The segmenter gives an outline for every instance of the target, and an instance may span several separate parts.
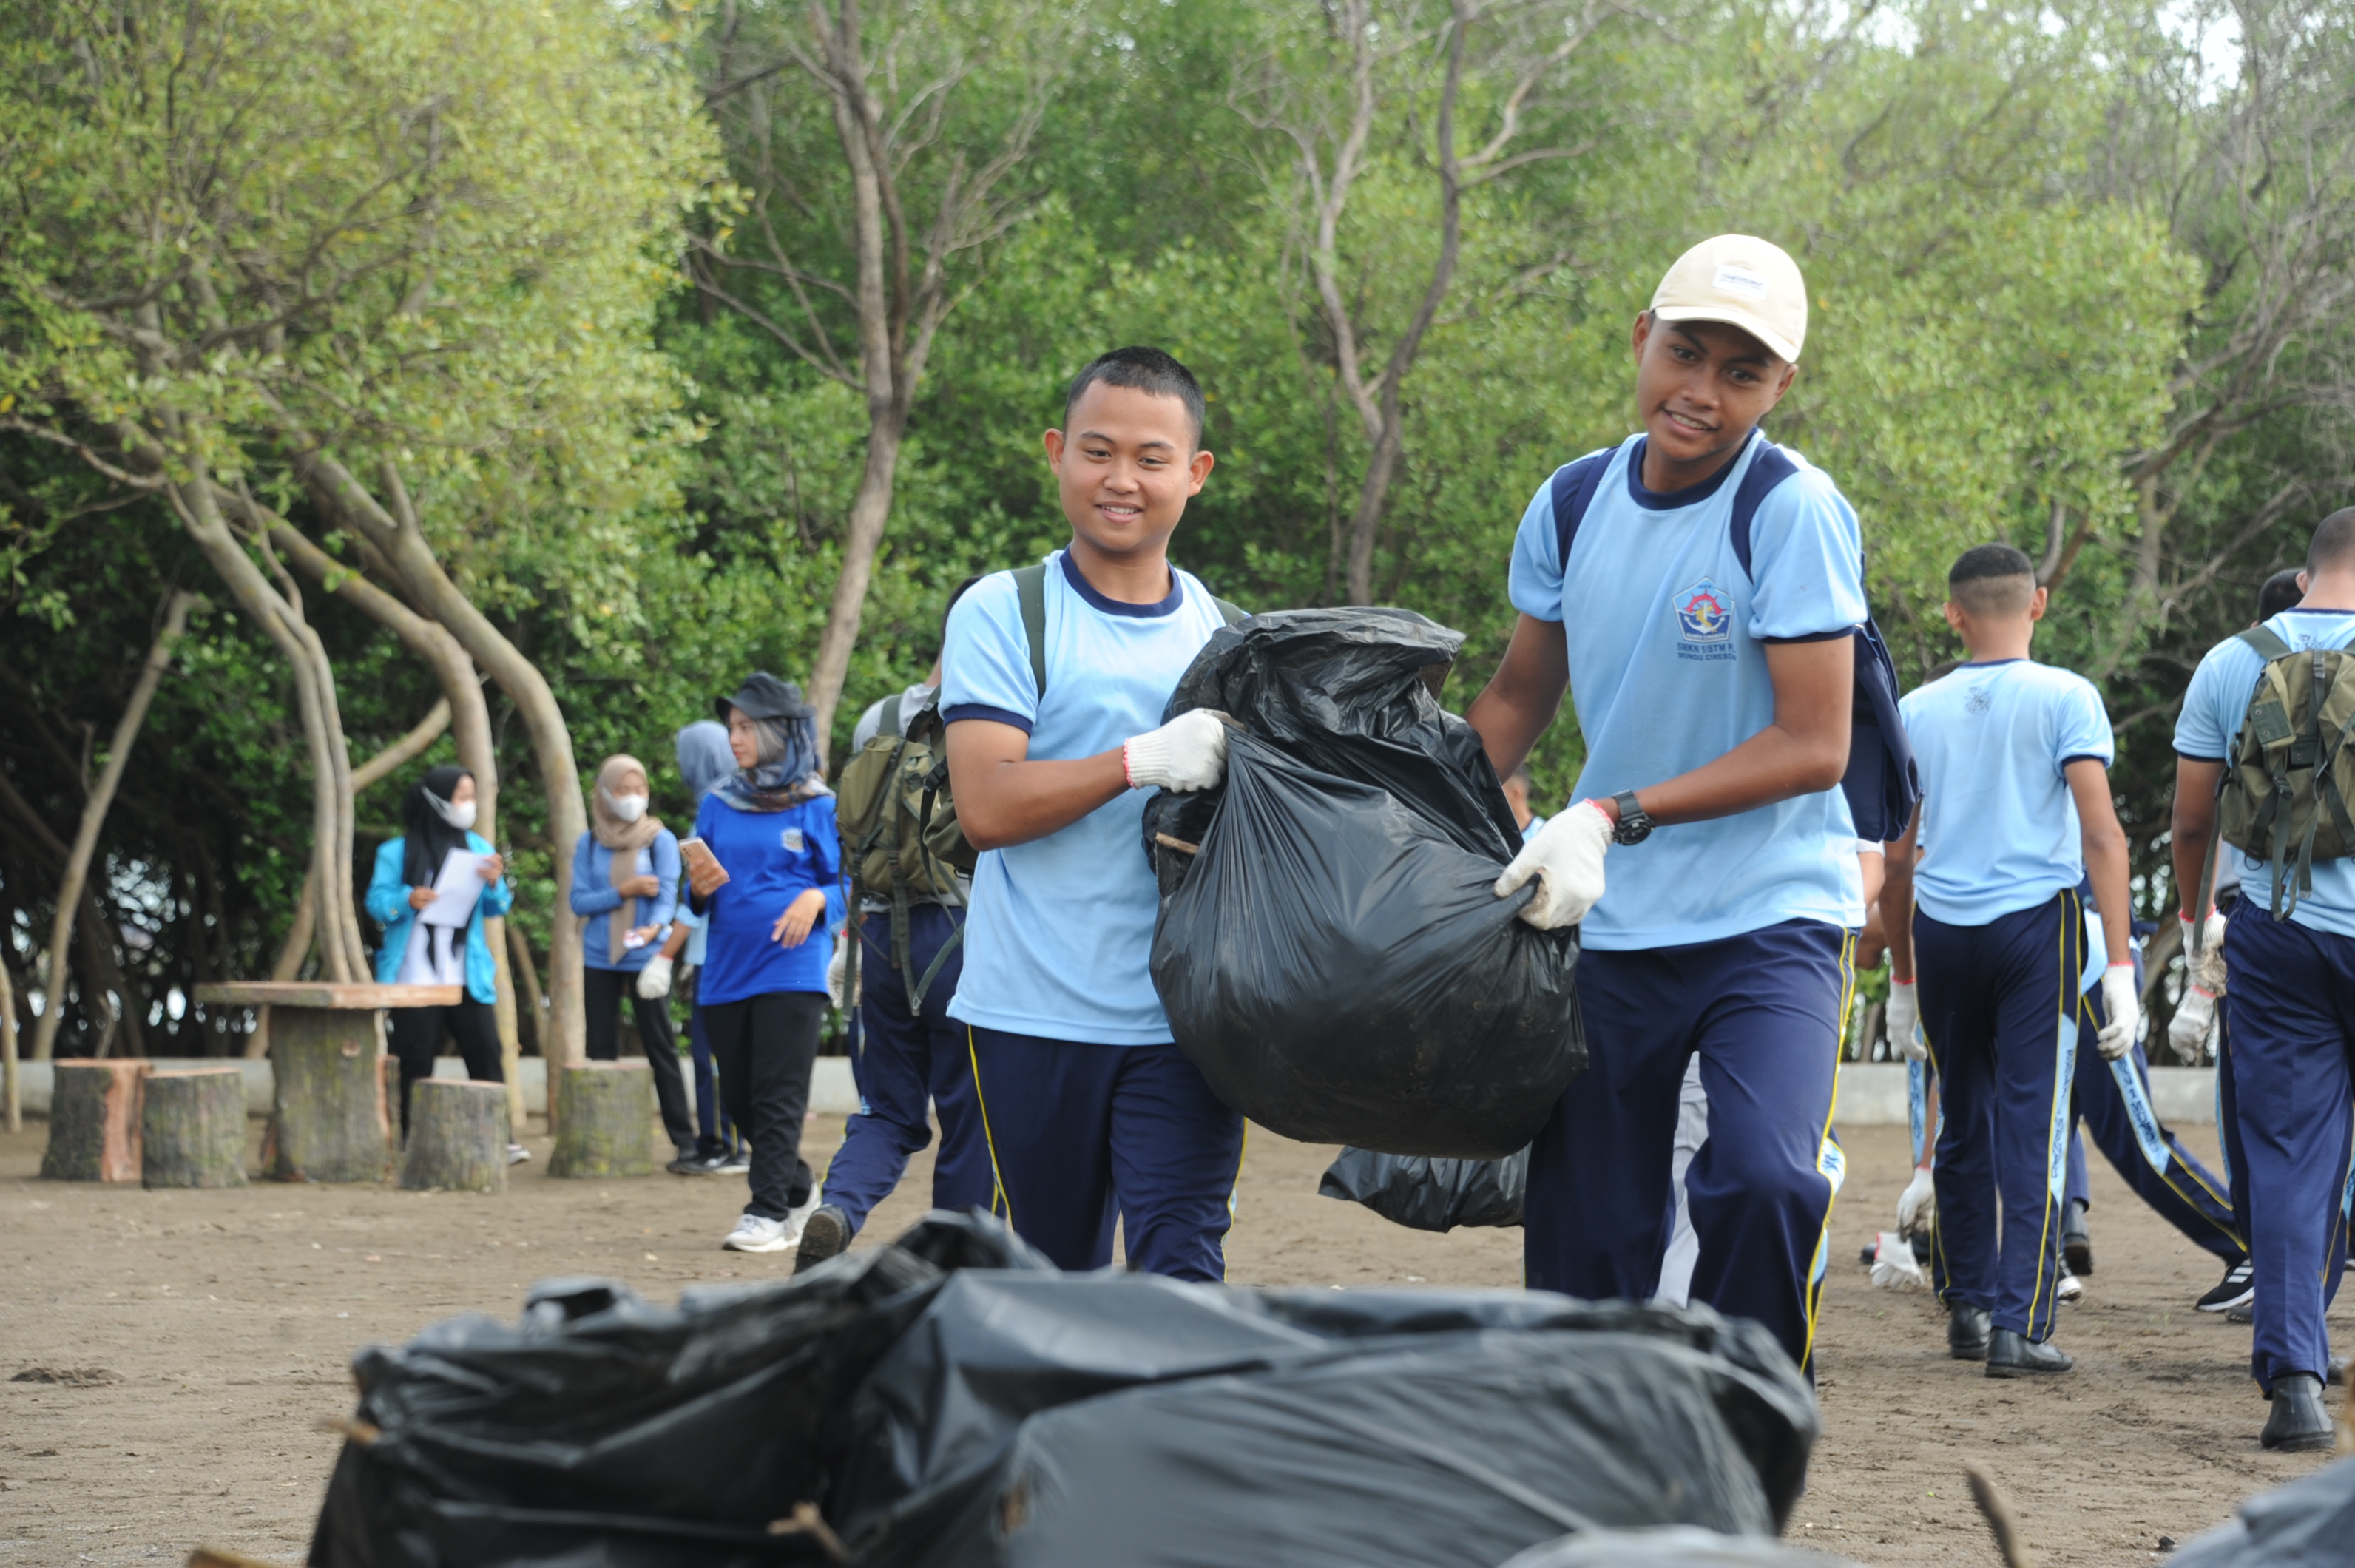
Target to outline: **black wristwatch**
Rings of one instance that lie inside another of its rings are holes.
[[[1613,841],[1617,845],[1631,846],[1642,842],[1652,833],[1655,822],[1637,802],[1636,791],[1622,791],[1612,798],[1617,816],[1613,834]]]

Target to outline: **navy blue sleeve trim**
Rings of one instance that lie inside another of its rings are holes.
[[[1034,721],[1031,718],[1013,711],[980,704],[960,704],[942,710],[942,721],[946,724],[970,720],[985,720],[1013,726],[1028,734],[1033,731]]]
[[[1858,627],[1851,625],[1833,630],[1791,636],[1764,638],[1760,640],[1771,645],[1792,644],[1809,644],[1854,636]]]
[[[2178,748],[2176,752],[2179,758],[2186,761],[2221,764],[2227,763],[2228,758],[2222,756],[2210,756],[2184,752]]]
[[[2060,765],[2064,770],[2073,763],[2078,761],[2093,761],[2102,764],[2106,769],[2109,765],[2109,761],[2094,753],[2077,753],[2062,758]]]

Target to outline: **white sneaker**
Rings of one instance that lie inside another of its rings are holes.
[[[2075,1302],[2083,1296],[2083,1287],[2078,1276],[2063,1264],[2055,1293],[2057,1300],[2063,1302]]]
[[[798,1246],[799,1225],[789,1225],[788,1221],[745,1213],[721,1244],[723,1249],[749,1253],[772,1253],[793,1249]]]
[[[524,1146],[518,1143],[509,1143],[506,1148],[506,1164],[514,1165],[529,1161],[532,1157],[530,1151]]]
[[[798,1248],[809,1218],[820,1205],[819,1195],[814,1187],[810,1196],[803,1204],[789,1211],[785,1221],[794,1247]]]

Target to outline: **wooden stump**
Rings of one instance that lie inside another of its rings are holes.
[[[151,1074],[145,1080],[142,1117],[144,1180],[148,1188],[231,1188],[248,1185],[244,1167],[247,1118],[243,1074],[234,1064]]]
[[[593,1062],[559,1070],[558,1135],[548,1171],[552,1178],[634,1177],[651,1174],[655,1168],[653,1130],[654,1104],[650,1066],[644,1059]]]
[[[504,1083],[426,1078],[416,1083],[410,1091],[410,1130],[399,1174],[402,1189],[497,1192],[507,1189],[506,1149],[509,1126],[506,1089]]]
[[[55,1063],[50,1115],[50,1134],[40,1176],[52,1179],[133,1183],[142,1179],[142,1086],[151,1069],[145,1061],[65,1061]]]
[[[273,1008],[270,1053],[273,1071],[272,1158],[267,1174],[275,1179],[320,1182],[375,1182],[383,1179],[390,1163],[392,1145],[379,1063],[382,1057],[380,1015],[373,1010],[336,1010],[281,1007]]]

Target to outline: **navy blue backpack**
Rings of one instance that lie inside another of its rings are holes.
[[[1854,630],[1855,648],[1851,747],[1841,786],[1860,839],[1889,843],[1903,835],[1922,794],[1917,765],[1899,714],[1897,671],[1876,622],[1870,615]],[[1550,484],[1558,540],[1558,559],[1566,573],[1574,536],[1617,450],[1613,447],[1559,468]],[[1752,526],[1757,507],[1778,485],[1796,472],[1796,464],[1771,442],[1749,468],[1732,499],[1730,525],[1733,550],[1745,575],[1752,570]]]

